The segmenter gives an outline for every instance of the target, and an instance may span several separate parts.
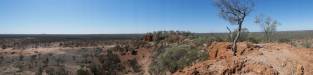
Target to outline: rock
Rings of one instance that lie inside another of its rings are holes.
[[[296,71],[296,75],[304,75],[304,69],[302,65],[298,64],[297,67]]]
[[[281,67],[285,67],[286,66],[286,62],[282,62]]]

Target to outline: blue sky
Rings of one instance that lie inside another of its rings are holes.
[[[0,34],[104,34],[127,33],[143,33],[160,30],[182,30],[194,32],[226,32],[226,25],[230,24],[218,16],[218,10],[213,5],[212,0],[0,0]],[[260,28],[253,23],[254,17],[260,14],[270,16],[279,21],[281,24],[278,28],[279,31],[294,30],[313,30],[313,0],[255,0],[255,6],[254,11],[250,14],[245,22],[244,28],[245,27],[252,31],[260,31]]]

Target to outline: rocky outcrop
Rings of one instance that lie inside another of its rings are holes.
[[[307,59],[309,55],[307,54],[313,53],[313,52],[300,52],[298,51],[285,44],[256,44],[240,43],[238,49],[238,56],[232,56],[232,54],[230,48],[228,48],[230,44],[225,42],[216,42],[211,44],[208,49],[209,53],[209,60],[197,63],[178,71],[173,74],[176,75],[310,75],[310,66],[309,62],[312,61]],[[310,51],[308,50],[300,50],[303,51]],[[303,54],[301,55],[298,54]],[[307,65],[305,66],[302,65]]]

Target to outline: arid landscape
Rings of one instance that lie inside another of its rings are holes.
[[[251,36],[246,39],[242,39],[238,44],[238,49],[237,56],[232,56],[231,43],[227,42],[229,39],[221,36],[227,36],[227,33],[201,34],[178,31],[160,31],[146,34],[135,34],[103,35],[1,35],[1,48],[0,52],[1,66],[0,64],[1,75],[172,75],[254,75],[309,75],[313,73],[313,50],[311,42],[305,42],[306,40],[299,38],[302,36],[310,37],[306,35],[298,35],[304,33],[313,33],[312,31],[299,31],[295,32],[298,38],[293,37],[281,39],[276,39],[269,43],[259,40],[250,40],[258,36]],[[255,35],[260,33],[248,33],[251,35]],[[287,32],[277,32],[282,35]]]
[[[313,75],[313,9],[313,0],[0,0],[0,75]]]

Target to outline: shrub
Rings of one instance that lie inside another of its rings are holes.
[[[41,66],[40,65],[37,69],[37,70],[35,74],[36,75],[42,75],[43,71],[43,67]]]
[[[77,73],[77,75],[92,75],[90,74],[89,74],[88,70],[87,70],[82,67],[80,69],[76,71]]]
[[[308,41],[304,41],[304,43],[302,43],[302,46],[306,48],[312,48],[312,43]]]
[[[124,66],[123,66],[119,57],[117,53],[119,52],[113,52],[115,51],[111,48],[107,50],[106,49],[106,54],[100,54],[102,53],[96,54],[96,58],[95,56],[85,55],[87,54],[83,55],[83,60],[84,64],[88,64],[86,66],[87,69],[77,70],[77,73],[82,73],[82,75],[87,73],[84,72],[90,72],[91,75],[119,75],[120,72],[124,71]],[[98,60],[91,59],[89,58],[94,58],[94,57]],[[97,52],[97,51],[98,50],[94,51]],[[100,52],[99,50],[98,52]],[[88,63],[85,63],[86,62]]]
[[[282,38],[278,40],[278,42],[283,43],[287,43],[291,41],[290,39],[286,38]]]
[[[94,75],[102,75],[106,73],[104,72],[101,64],[93,63],[92,63],[88,66],[90,70],[93,74]]]
[[[213,39],[206,36],[196,36],[198,37],[194,37],[193,40],[196,45],[201,45],[210,41],[213,41],[211,40]]]
[[[129,64],[135,73],[136,72],[140,72],[141,71],[140,67],[141,67],[138,63],[136,59],[131,59],[133,60],[129,60]]]
[[[174,72],[177,70],[189,65],[190,65],[194,62],[198,60],[203,60],[207,59],[207,55],[208,56],[206,52],[202,52],[199,50],[197,50],[188,45],[177,45],[179,46],[174,46],[167,48],[165,48],[165,51],[156,56],[156,57],[153,62],[151,66],[150,67],[150,73],[153,74],[163,74],[167,71]]]
[[[103,58],[105,59],[101,61],[101,60],[99,61],[103,62],[102,65],[103,65],[103,69],[105,73],[106,74],[101,74],[104,75],[114,75],[119,74],[117,73],[121,71],[125,68],[124,67],[121,63],[121,61],[118,56],[117,54],[113,53],[113,51],[109,50],[107,50],[107,55]]]
[[[87,72],[89,71],[87,71],[80,69],[78,70],[77,71],[77,75],[91,75]]]
[[[67,72],[64,66],[59,66],[57,67],[48,67],[46,70],[47,74],[50,75],[68,75],[68,70]]]
[[[164,41],[162,40],[173,43],[178,42],[179,42],[185,38],[192,35],[192,33],[187,31],[156,31],[154,32],[145,34],[144,39],[146,41],[152,42],[151,41],[157,42]]]
[[[131,54],[133,55],[137,55],[138,53],[136,49],[131,49]]]
[[[250,42],[254,43],[258,43],[262,42],[262,40],[258,38],[253,37],[249,37],[248,40]]]
[[[227,41],[227,38],[219,36],[215,36],[215,37],[211,39],[212,41],[221,42]]]

